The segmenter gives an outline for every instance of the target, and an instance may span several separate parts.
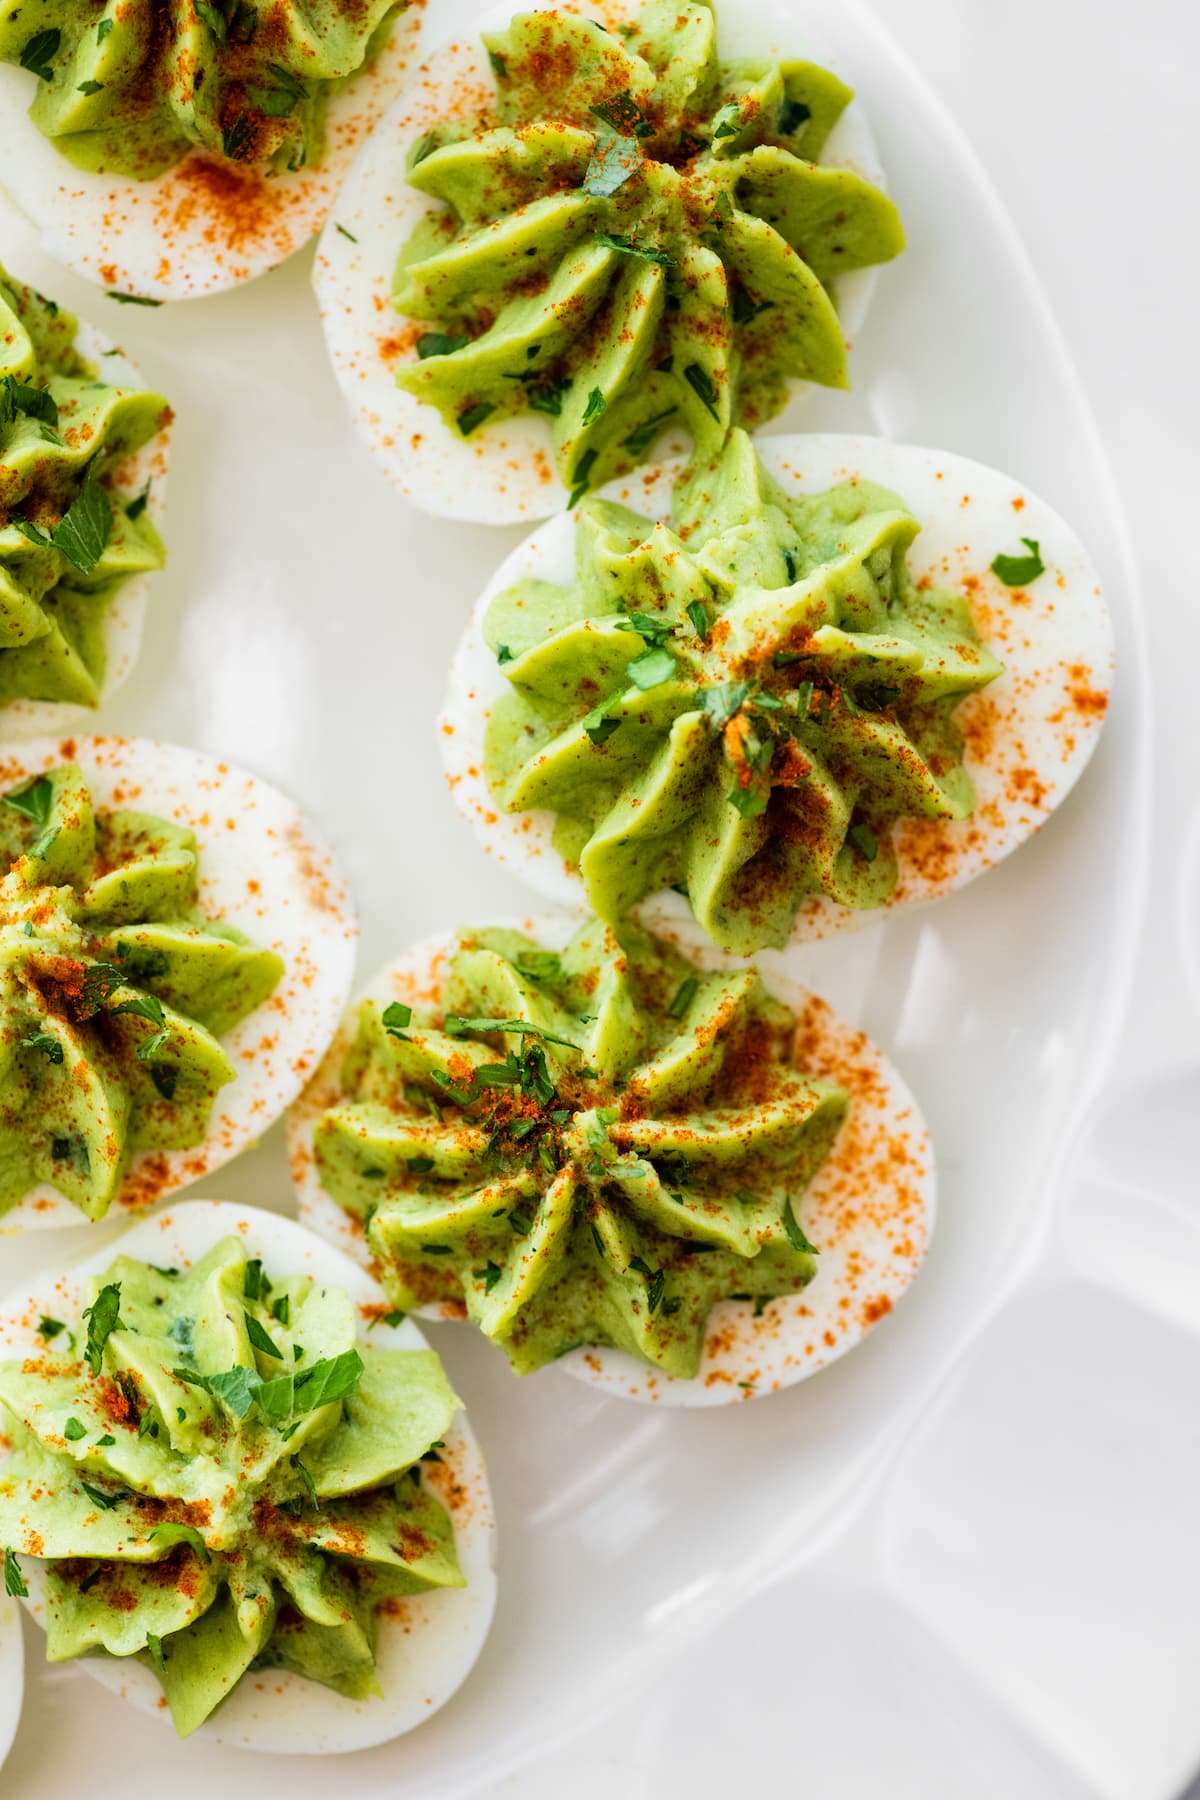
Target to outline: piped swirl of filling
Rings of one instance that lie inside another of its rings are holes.
[[[800,1291],[817,1272],[816,1256],[793,1209],[825,1158],[847,1110],[845,1093],[800,1071],[792,1060],[796,1023],[788,1009],[768,997],[755,971],[706,975],[665,944],[625,927],[620,936],[592,921],[558,955],[518,933],[495,929],[460,935],[448,962],[437,1011],[415,1017],[407,1006],[363,1002],[357,1040],[342,1071],[345,1099],[317,1122],[314,1151],[323,1186],[348,1210],[364,1219],[385,1288],[399,1307],[456,1301],[524,1374],[580,1345],[612,1345],[685,1379],[696,1375],[711,1306],[729,1296],[767,1298]]]
[[[321,162],[328,95],[369,61],[403,0],[196,0],[40,0],[36,6],[10,0],[0,7],[0,59],[30,70],[39,80],[29,116],[78,168],[137,179],[155,178],[197,148],[230,161],[293,170]]]
[[[164,546],[146,514],[146,493],[123,492],[115,480],[120,463],[162,431],[172,416],[162,395],[108,385],[74,348],[78,321],[33,290],[14,281],[0,267],[0,703],[18,698],[97,706],[105,673],[104,620],[110,603],[127,577],[163,566]]]
[[[622,36],[563,12],[520,14],[505,32],[484,37],[499,92],[491,114],[438,124],[411,152],[409,180],[446,207],[421,221],[401,252],[393,299],[399,312],[436,326],[417,337],[418,360],[401,366],[396,380],[468,437],[486,419],[534,410],[550,419],[560,475],[576,495],[645,459],[660,432],[674,422],[688,427],[701,455],[715,452],[732,423],[759,424],[785,405],[788,377],[847,386],[845,344],[835,305],[838,276],[894,257],[904,245],[899,219],[889,198],[851,170],[819,166],[817,158],[852,93],[827,71],[808,63],[721,63],[708,4],[652,0]]]
[[[746,436],[737,431],[714,463],[691,470],[674,492],[674,529],[609,502],[590,500],[579,510],[575,585],[564,589],[531,577],[496,597],[483,628],[510,684],[487,724],[485,772],[493,797],[511,813],[544,808],[556,813],[555,846],[581,874],[592,910],[611,923],[652,892],[678,887],[713,943],[742,955],[785,943],[804,897],[821,894],[848,908],[870,908],[886,902],[898,879],[892,827],[905,816],[961,819],[975,806],[954,707],[1002,671],[978,639],[962,595],[915,584],[906,557],[920,526],[891,492],[855,479],[819,495],[786,494],[762,469]]]
[[[52,1185],[92,1220],[107,1213],[134,1153],[188,1148],[204,1140],[216,1092],[238,1074],[220,1038],[271,995],[284,970],[280,957],[197,911],[198,854],[193,833],[163,818],[129,810],[96,812],[80,769],[64,764],[0,799],[0,1215],[42,1182]]]
[[[450,1516],[421,1480],[420,1463],[450,1427],[457,1403],[434,1352],[357,1347],[357,1310],[347,1294],[303,1276],[273,1278],[231,1238],[185,1273],[120,1257],[91,1287],[81,1321],[42,1320],[46,1353],[0,1367],[0,1401],[13,1425],[13,1458],[0,1472],[0,1544],[9,1550],[9,1592],[26,1589],[15,1553],[43,1559],[48,1659],[54,1663],[100,1651],[141,1660],[156,1671],[180,1736],[194,1732],[253,1667],[288,1669],[359,1701],[380,1693],[374,1664],[381,1610],[405,1595],[462,1585]]]

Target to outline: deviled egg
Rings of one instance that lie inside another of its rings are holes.
[[[665,938],[561,916],[424,943],[378,974],[288,1118],[292,1168],[304,1220],[371,1265],[396,1306],[473,1321],[523,1374],[555,1361],[574,1375],[623,1396],[678,1406],[743,1400],[797,1383],[853,1347],[894,1307],[917,1273],[934,1224],[935,1188],[929,1135],[906,1085],[876,1048],[814,996],[750,969],[723,971]]]
[[[8,1455],[0,1459],[0,1541],[12,1584],[46,1632],[49,1661],[72,1662],[145,1711],[168,1711],[178,1733],[261,1751],[324,1753],[362,1749],[400,1735],[430,1716],[464,1680],[485,1639],[495,1602],[490,1494],[481,1455],[439,1361],[411,1322],[394,1322],[382,1293],[355,1264],[293,1222],[253,1209],[197,1200],[146,1221],[80,1267],[0,1303],[0,1413]]]
[[[59,306],[0,269],[0,738],[63,730],[97,707],[128,676],[139,647],[150,572],[162,567],[165,553],[158,529],[164,513],[171,410],[164,396],[150,391],[121,351]]]
[[[875,267],[903,248],[903,232],[850,89],[826,69],[804,60],[805,29],[766,0],[712,9],[707,0],[600,0],[599,5],[485,14],[477,36],[462,36],[426,58],[367,146],[349,178],[318,250],[316,283],[333,364],[359,424],[400,490],[430,512],[495,523],[537,518],[647,458],[664,432],[677,449],[682,431],[707,455],[735,422],[753,426],[780,411],[798,381],[847,387],[846,336],[860,325]]]
[[[220,1166],[268,1128],[312,1075],[335,1030],[352,980],[357,924],[334,860],[292,801],[254,777],[194,752],[150,741],[100,738],[30,742],[0,759],[0,1230],[65,1225],[148,1204]]]
[[[863,437],[748,437],[736,431],[711,461],[642,472],[543,526],[504,563],[476,609],[454,660],[440,737],[451,788],[486,848],[553,900],[589,907],[612,924],[640,902],[647,923],[693,915],[713,943],[736,956],[815,936],[960,888],[1033,834],[1072,788],[1096,745],[1112,680],[1112,631],[1094,568],[1068,525],[1017,480],[961,457]]]
[[[269,7],[255,0],[168,0],[151,10],[116,0],[40,0],[36,7],[10,2],[0,7],[0,182],[39,231],[46,253],[119,296],[172,300],[216,292],[264,273],[303,246],[320,229],[358,149],[401,85],[415,44],[417,12],[403,17],[403,0],[362,0],[357,6],[306,7],[287,0]]]

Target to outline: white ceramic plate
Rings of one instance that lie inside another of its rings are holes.
[[[907,1302],[852,1357],[768,1404],[693,1414],[629,1408],[554,1373],[519,1383],[489,1346],[451,1325],[427,1327],[486,1442],[505,1549],[497,1623],[468,1689],[418,1734],[336,1765],[279,1764],[290,1800],[420,1795],[592,1800],[642,1792],[711,1794],[798,1777],[828,1800],[885,1792],[899,1800],[1171,1800],[1200,1756],[1193,1673],[1200,1660],[1194,1397],[1200,1385],[1200,1269],[1192,1235],[1154,1200],[1155,1165],[1122,1163],[1102,1123],[1081,1153],[1099,1096],[1145,1156],[1167,1128],[1171,1095],[1120,1094],[1120,1050],[1147,875],[1150,709],[1119,502],[1061,340],[994,196],[932,95],[855,0],[820,17],[837,66],[862,93],[911,241],[885,278],[855,356],[855,392],[813,396],[805,424],[942,446],[1010,471],[1063,513],[1095,556],[1118,631],[1117,697],[1097,758],[1050,828],[1001,868],[942,906],[791,953],[786,967],[881,1042],[923,1100],[941,1170],[937,1240]],[[360,441],[331,374],[302,262],[217,301],[121,317],[130,352],[176,405],[169,562],[137,668],[109,711],[113,728],[161,735],[229,755],[287,788],[342,849],[363,912],[363,970],[460,919],[525,912],[529,896],[482,854],[443,789],[433,735],[449,660],[474,598],[521,535],[419,517],[396,496]],[[87,1792],[112,1729],[111,1700],[77,1672],[48,1672],[31,1658],[26,1718],[4,1774],[5,1800]],[[259,1793],[267,1765],[222,1747],[173,1745],[132,1712],[111,1755],[126,1800]],[[292,1205],[281,1134],[221,1172],[223,1194],[283,1209]],[[0,258],[76,307],[90,291],[35,254],[32,235],[0,214]],[[424,23],[429,43],[472,23],[468,0],[435,0]],[[29,1273],[73,1233],[20,1248]],[[1101,1206],[1101,1163],[1126,1185]]]

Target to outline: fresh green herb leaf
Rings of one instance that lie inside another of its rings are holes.
[[[4,1582],[6,1594],[14,1598],[28,1598],[28,1589],[15,1554],[11,1547],[4,1550]]]
[[[741,128],[741,107],[739,102],[731,102],[722,106],[715,115],[711,139],[716,142],[736,136]]]
[[[700,364],[694,362],[685,366],[683,373],[685,378],[715,420],[720,423],[717,391],[709,374]]]
[[[502,665],[513,660],[513,655],[508,645],[504,644],[497,645],[496,658],[498,664]]]
[[[631,234],[597,232],[594,239],[596,243],[628,255],[652,262],[662,267],[674,266],[675,259],[670,253],[659,247],[638,243]]]
[[[794,135],[812,116],[811,107],[806,103],[789,97],[784,99],[779,111],[777,122],[777,135],[786,136]]]
[[[26,42],[19,58],[20,66],[48,82],[53,80],[53,70],[50,65],[52,59],[59,51],[62,40],[62,32],[57,28],[51,28],[37,33]]]
[[[530,410],[549,416],[556,417],[561,416],[563,397],[571,385],[570,379],[564,379],[554,384],[528,388],[526,395],[526,403]]]
[[[159,1094],[169,1102],[174,1100],[180,1072],[175,1068],[156,1064],[150,1070],[151,1080]]]
[[[203,1385],[232,1412],[240,1419],[246,1416],[264,1384],[256,1370],[240,1366],[236,1366],[227,1371],[216,1373],[194,1384]]]
[[[1024,556],[1016,555],[998,554],[990,565],[993,573],[1009,588],[1019,588],[1030,584],[1045,572],[1038,541],[1023,536],[1021,540],[1029,554]]]
[[[372,1316],[368,1324],[368,1330],[379,1324],[394,1328],[403,1322],[407,1315],[403,1310],[396,1309]]]
[[[255,1302],[262,1296],[264,1289],[264,1273],[261,1259],[255,1258],[247,1261],[244,1268],[243,1297]],[[270,1291],[268,1282],[266,1291]]]
[[[677,408],[671,407],[643,421],[630,432],[622,441],[622,446],[635,458],[643,457],[668,422],[675,417]]]
[[[19,1040],[22,1047],[43,1052],[49,1063],[60,1066],[64,1060],[63,1046],[55,1037],[45,1032],[31,1032]]]
[[[750,323],[765,311],[770,309],[772,302],[756,300],[740,283],[734,283],[732,295],[732,314],[735,325],[745,325]]]
[[[686,611],[696,633],[702,639],[707,637],[709,625],[706,607],[701,601],[694,601],[687,604]]]
[[[875,862],[878,852],[878,842],[874,834],[865,823],[855,822],[846,833],[846,840],[870,863]]]
[[[614,629],[636,633],[641,636],[649,647],[659,647],[671,640],[674,634],[674,625],[667,619],[639,611],[635,611],[615,622]]]
[[[466,335],[453,336],[442,332],[424,332],[416,339],[417,356],[421,360],[452,354],[465,347],[470,341]]]
[[[746,681],[714,683],[704,689],[702,695],[702,709],[716,730],[722,730],[749,700],[753,692],[752,684]]]
[[[127,1490],[121,1489],[111,1495],[81,1479],[79,1485],[92,1503],[103,1510],[113,1510],[127,1495]]]
[[[126,517],[134,521],[146,511],[151,490],[152,482],[148,479],[144,487],[138,495],[125,506]]]
[[[120,304],[140,306],[150,308],[160,307],[163,303],[161,299],[111,290],[107,290],[107,297]]]
[[[508,1219],[513,1232],[521,1236],[527,1235],[534,1225],[534,1218],[518,1209],[512,1209],[508,1214]]]
[[[293,114],[297,106],[309,99],[306,88],[288,68],[276,62],[271,62],[266,66],[274,84],[267,88],[252,88],[248,90],[251,101],[261,112],[270,117],[288,118]]]
[[[290,1296],[282,1295],[271,1304],[271,1315],[280,1325],[286,1328],[290,1325]]]
[[[653,135],[654,127],[634,100],[627,88],[619,93],[591,106],[590,110],[615,132],[622,135],[644,138]]]
[[[185,1543],[195,1551],[203,1562],[209,1562],[212,1558],[202,1533],[197,1528],[182,1522],[167,1521],[151,1529],[149,1536],[159,1543],[170,1545]]]
[[[584,194],[594,197],[611,197],[640,169],[642,160],[638,138],[615,134],[597,140],[585,172],[581,187]]]
[[[676,1019],[682,1019],[688,1011],[699,989],[699,979],[693,975],[683,981],[674,996],[668,1008],[669,1015]]]
[[[412,1020],[412,1008],[404,1003],[392,1002],[382,1010],[381,1020],[386,1033],[406,1042],[411,1041],[405,1034]]]
[[[288,1379],[294,1381],[296,1410],[308,1412],[346,1398],[354,1392],[362,1378],[365,1366],[358,1350],[349,1350],[333,1358],[319,1360]]]
[[[44,1341],[50,1342],[66,1331],[67,1327],[62,1321],[43,1315],[39,1320],[36,1335]]]
[[[85,575],[90,575],[100,560],[108,543],[113,523],[113,512],[108,493],[90,474],[85,480],[80,491],[50,536],[54,546]]]
[[[104,1349],[113,1330],[124,1329],[120,1316],[121,1284],[108,1284],[101,1289],[94,1302],[82,1314],[88,1325],[84,1359],[95,1378],[100,1375]]]
[[[291,1465],[299,1475],[304,1486],[309,1503],[315,1511],[320,1511],[320,1503],[314,1478],[299,1456],[291,1456]]]
[[[489,1260],[483,1269],[478,1269],[471,1271],[475,1280],[483,1282],[485,1294],[490,1293],[502,1277],[503,1269],[493,1261]]]
[[[40,828],[44,828],[48,820],[53,798],[53,785],[47,776],[39,776],[22,788],[3,796],[3,803],[21,814]]]
[[[660,647],[650,650],[633,660],[627,667],[627,675],[640,690],[647,691],[670,679],[677,671],[674,657],[669,650]]]
[[[792,1248],[800,1253],[817,1254],[817,1247],[809,1241],[796,1218],[790,1198],[785,1199],[782,1217],[785,1232]]]
[[[232,123],[223,129],[222,144],[224,155],[233,160],[250,160],[242,154],[253,147],[255,133],[252,121],[246,114],[239,114]]]
[[[653,1316],[663,1298],[666,1277],[663,1269],[659,1268],[654,1274],[648,1285],[647,1294],[647,1303],[649,1315]]]
[[[115,1437],[111,1434],[107,1434],[97,1439],[96,1448],[106,1448],[115,1445]]]
[[[154,995],[147,993],[138,993],[134,997],[111,1006],[108,1010],[112,1016],[127,1015],[137,1016],[159,1027],[163,1026],[165,1018],[161,1001]]]
[[[597,459],[597,451],[592,448],[585,451],[576,464],[573,479],[573,485],[569,496],[567,510],[572,510],[587,492],[592,470]]]
[[[603,1240],[594,1222],[591,1226],[591,1233],[594,1244],[601,1257],[606,1254]]]
[[[152,1663],[160,1678],[165,1678],[166,1668],[166,1660],[161,1637],[155,1634],[147,1632],[146,1639],[146,1647]]]
[[[64,1436],[68,1441],[77,1442],[85,1437],[87,1429],[81,1421],[74,1417],[69,1417],[65,1423],[64,1428]]]
[[[489,63],[495,75],[501,79],[507,79],[508,71],[506,59],[500,52],[496,51],[489,46],[487,52]]]
[[[339,222],[336,225],[337,232],[356,245],[359,240],[351,231]]]
[[[561,958],[557,953],[544,951],[520,951],[514,959],[516,968],[529,979],[536,983],[546,980],[560,980],[563,973]]]
[[[277,1360],[283,1360],[283,1354],[257,1319],[245,1309],[243,1315],[248,1338],[254,1349]]]
[[[554,1034],[526,1020],[516,1019],[468,1018],[448,1014],[444,1021],[444,1029],[449,1036],[462,1036],[472,1032],[490,1032],[516,1035],[578,1050],[580,1046],[571,1039]]]
[[[50,536],[30,521],[14,517],[10,521],[14,528],[29,541],[40,547],[48,547],[52,544]]]
[[[3,389],[3,403],[0,407],[0,424],[6,423],[5,414],[9,421],[19,413],[36,420],[54,429],[58,426],[59,416],[57,404],[48,389],[17,381],[12,375],[5,375],[0,383]]]
[[[77,92],[89,97],[103,91],[105,84],[90,78],[77,85]]]
[[[99,23],[97,29],[97,42],[102,43],[112,31],[114,22],[112,17],[105,17]]]
[[[227,21],[224,13],[218,5],[213,4],[211,0],[195,0],[195,10],[197,15],[210,29],[221,45],[227,42]]]
[[[581,422],[582,426],[586,426],[592,423],[605,410],[606,400],[602,391],[598,388],[591,388]]]
[[[584,717],[581,723],[586,734],[594,745],[601,746],[608,740],[623,722],[621,717],[609,717],[606,713],[607,702],[602,702]]]
[[[496,409],[493,402],[481,401],[466,409],[457,416],[457,422],[461,435],[466,437],[472,434]]]

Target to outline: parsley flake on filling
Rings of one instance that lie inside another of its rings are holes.
[[[0,1472],[0,1529],[10,1593],[25,1586],[14,1552],[44,1561],[47,1656],[54,1663],[100,1651],[141,1660],[156,1671],[180,1736],[194,1732],[252,1668],[286,1668],[358,1701],[380,1693],[374,1662],[381,1610],[402,1596],[463,1585],[450,1516],[421,1480],[420,1463],[443,1440],[458,1404],[434,1352],[357,1347],[357,1310],[346,1293],[303,1276],[251,1278],[244,1246],[231,1237],[184,1273],[121,1257],[90,1285],[89,1319],[76,1326],[76,1342],[103,1315],[106,1327],[88,1360],[55,1352],[0,1367],[0,1416],[7,1412],[14,1454]]]
[[[490,113],[443,121],[411,152],[409,182],[445,206],[419,223],[401,251],[392,296],[399,313],[434,324],[451,349],[400,367],[397,382],[457,426],[462,419],[537,411],[549,415],[561,478],[574,494],[641,462],[668,424],[686,425],[702,455],[718,447],[732,423],[758,425],[785,405],[789,377],[847,387],[846,348],[835,305],[839,276],[898,255],[904,238],[893,202],[858,173],[818,163],[826,139],[853,95],[834,75],[808,62],[720,62],[713,11],[700,0],[649,0],[622,36],[559,11],[520,14],[503,32],[485,37],[498,90]]]
[[[215,1094],[238,1073],[219,1039],[271,995],[284,970],[280,957],[197,910],[199,853],[192,832],[170,821],[132,810],[97,811],[80,768],[64,764],[0,796],[0,1216],[40,1183],[51,1184],[91,1220],[106,1214],[135,1152],[187,1148],[204,1141]]]
[[[591,909],[612,923],[648,895],[673,886],[686,893],[698,922],[714,943],[742,955],[786,942],[804,897],[817,893],[853,909],[884,904],[898,881],[891,829],[904,816],[957,820],[971,815],[976,800],[954,714],[958,703],[996,678],[1002,667],[980,642],[961,593],[915,584],[906,557],[920,526],[895,495],[866,481],[847,481],[820,495],[786,493],[762,468],[746,435],[736,430],[716,459],[690,469],[673,494],[673,523],[655,523],[618,504],[590,499],[578,509],[575,585],[563,588],[532,577],[495,597],[483,622],[486,641],[509,650],[502,671],[511,685],[488,719],[484,773],[496,802],[512,813],[544,808],[556,813],[555,846],[581,874]]]
[[[307,0],[303,7],[292,0],[155,0],[134,5],[116,0],[40,0],[36,10],[21,5],[0,8],[0,61],[19,64],[39,77],[29,114],[36,126],[77,167],[141,180],[157,177],[196,148],[228,161],[293,170],[322,161],[327,97],[371,59],[406,0]]]
[[[698,1371],[708,1313],[721,1298],[794,1294],[815,1276],[818,1261],[794,1210],[828,1153],[849,1104],[841,1089],[807,1075],[794,1063],[795,1017],[766,993],[756,972],[703,974],[668,945],[624,925],[619,936],[592,920],[557,956],[515,931],[461,933],[449,958],[438,1011],[415,1012],[403,1037],[388,1030],[378,1001],[362,1003],[357,1040],[343,1067],[343,1101],[319,1118],[315,1135],[316,1164],[325,1190],[367,1224],[367,1238],[389,1298],[401,1308],[456,1300],[523,1374],[581,1345],[612,1345],[686,1379]]]
[[[120,463],[163,431],[171,413],[161,394],[109,385],[75,349],[77,319],[0,269],[0,703],[20,698],[96,707],[105,677],[104,621],[111,602],[128,577],[163,567],[165,549],[146,512],[146,497],[117,491],[110,477]]]

